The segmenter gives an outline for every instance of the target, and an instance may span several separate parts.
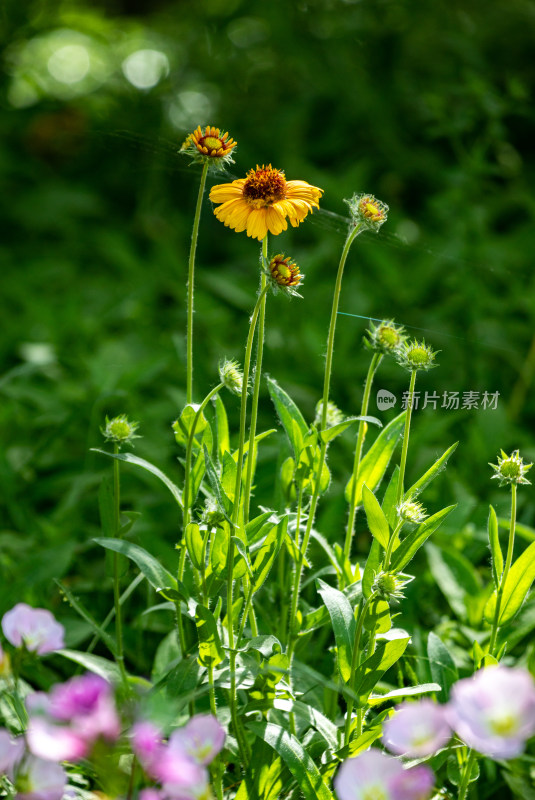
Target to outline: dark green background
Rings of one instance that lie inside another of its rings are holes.
[[[533,259],[533,45],[535,4],[526,0],[419,3],[414,0],[276,2],[209,0],[202,2],[7,2],[3,3],[3,75],[1,80],[2,270],[2,347],[0,479],[4,496],[0,556],[7,584],[1,603],[7,608],[18,598],[57,597],[50,577],[70,574],[80,593],[100,577],[100,554],[89,540],[98,533],[97,487],[111,465],[88,450],[103,443],[99,430],[105,416],[125,412],[141,423],[135,453],[154,461],[181,482],[170,425],[184,403],[186,266],[199,171],[176,153],[185,135],[198,124],[220,125],[239,141],[231,176],[240,177],[255,164],[270,163],[325,190],[321,213],[270,242],[271,251],[293,255],[306,275],[302,300],[269,297],[264,365],[312,419],[321,390],[326,336],[334,278],[346,230],[344,199],[359,191],[371,192],[390,205],[390,217],[379,235],[362,235],[348,259],[340,309],[347,313],[395,320],[420,329],[439,354],[440,367],[419,379],[421,390],[501,392],[497,411],[426,411],[415,415],[408,476],[415,477],[454,440],[462,440],[448,470],[424,500],[430,509],[462,500],[452,535],[471,521],[481,532],[490,500],[505,514],[509,496],[489,481],[497,450],[519,448],[528,461],[535,456],[532,374],[535,362]],[[217,364],[222,355],[242,359],[247,325],[258,283],[258,244],[218,224],[205,198],[197,261],[195,396],[199,401],[217,381]],[[154,479],[125,468],[123,486],[124,505],[144,512],[136,528],[138,540],[167,558],[178,535],[180,517]],[[369,356],[361,347],[366,321],[345,316],[339,318],[331,396],[346,413],[357,413]],[[334,476],[329,505],[325,502],[318,523],[331,541],[341,541],[345,512],[342,490],[351,462],[352,443],[348,434],[330,450]],[[129,54],[143,48],[156,49],[168,57],[170,73],[149,91],[134,88],[120,66]],[[47,67],[55,49],[72,41],[88,48],[92,70],[81,82],[68,84],[53,79]],[[284,436],[280,432],[264,444],[257,498],[272,506],[275,463]],[[386,364],[376,382],[401,397],[409,376],[394,364]],[[533,493],[529,487],[520,493],[520,516],[533,523]],[[261,408],[263,428],[276,425],[265,390]],[[225,400],[235,423],[237,402]]]

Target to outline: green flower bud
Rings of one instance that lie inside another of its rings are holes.
[[[349,200],[343,201],[348,204],[352,221],[354,226],[361,226],[377,232],[383,223],[386,221],[389,208],[386,204],[378,200],[373,195],[361,193],[363,194],[356,194]]]
[[[406,342],[406,335],[403,327],[395,324],[393,320],[383,320],[380,324],[376,326],[371,323],[370,329],[366,331],[364,342],[365,346],[372,350],[386,354],[395,354],[398,349]]]
[[[372,590],[379,598],[388,602],[395,600],[404,598],[403,590],[405,586],[413,580],[414,576],[407,575],[403,573],[383,572],[378,573],[372,586]]]
[[[101,432],[107,441],[112,441],[120,445],[131,443],[133,439],[140,438],[136,433],[140,423],[134,422],[130,422],[125,414],[110,419],[106,416],[105,420],[106,424],[104,428],[101,428]]]
[[[331,427],[344,421],[345,417],[343,413],[332,401],[328,401],[327,408],[326,423],[327,427]],[[323,401],[319,400],[316,406],[314,424],[318,427],[321,423],[323,412]]]
[[[424,340],[420,341],[414,340],[408,342],[404,342],[396,352],[396,358],[399,364],[410,371],[428,370],[433,368],[438,365],[434,361],[438,351],[434,352],[431,347],[426,344]]]
[[[243,373],[240,368],[238,362],[225,359],[219,366],[219,372],[220,380],[231,393],[241,396],[243,387]]]
[[[491,479],[498,479],[500,487],[509,484],[530,484],[531,482],[524,477],[526,472],[532,467],[532,464],[525,464],[517,449],[509,456],[501,449],[501,457],[498,455],[498,464],[494,465],[488,462],[495,472]]]
[[[406,522],[418,524],[424,521],[427,517],[426,510],[419,502],[415,502],[410,499],[396,507],[397,514],[400,519]]]

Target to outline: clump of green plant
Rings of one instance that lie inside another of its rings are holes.
[[[412,485],[405,482],[417,375],[436,366],[436,353],[423,341],[409,340],[403,327],[388,319],[366,331],[365,343],[371,354],[359,415],[346,417],[329,397],[336,329],[344,270],[352,246],[363,231],[377,232],[387,219],[388,207],[370,194],[355,194],[349,201],[348,229],[335,278],[321,396],[311,423],[276,379],[267,378],[267,388],[288,445],[277,475],[282,508],[256,507],[254,492],[260,447],[277,429],[257,432],[259,398],[264,385],[262,367],[267,294],[299,299],[304,276],[292,257],[270,252],[268,238],[298,225],[318,207],[323,190],[264,165],[209,191],[216,217],[225,225],[260,242],[258,294],[252,306],[242,363],[224,358],[219,365],[219,381],[204,396],[194,385],[193,332],[195,254],[207,173],[232,159],[237,143],[210,125],[189,135],[181,151],[203,164],[188,267],[186,403],[172,426],[184,475],[181,485],[131,450],[139,426],[123,415],[105,421],[102,433],[114,448],[97,452],[112,459],[112,477],[103,483],[100,500],[103,536],[95,541],[112,554],[114,604],[102,622],[63,584],[64,597],[95,633],[87,650],[65,650],[62,625],[47,611],[19,604],[4,616],[1,627],[9,645],[0,662],[5,729],[0,732],[0,766],[5,797],[54,800],[67,795],[149,800],[260,800],[304,797],[308,800],[424,800],[432,795],[465,797],[480,780],[479,763],[500,762],[511,786],[525,786],[531,763],[521,755],[535,731],[535,685],[527,663],[515,664],[507,654],[507,626],[521,610],[535,576],[535,542],[514,560],[517,485],[529,483],[519,451],[499,456],[494,477],[512,489],[506,561],[502,555],[496,514],[491,507],[488,529],[493,577],[472,604],[470,624],[458,628],[466,652],[463,678],[446,643],[431,630],[427,639],[428,680],[419,680],[407,657],[413,633],[396,625],[408,586],[422,577],[411,573],[411,561],[456,507],[453,503],[428,514],[421,501],[428,486],[440,475],[457,445],[453,443]],[[121,467],[124,463],[149,471],[169,490],[181,519],[176,541],[178,567],[131,539],[135,513],[122,510]],[[173,622],[154,655],[152,679],[133,673],[123,648],[123,629],[129,614],[129,596],[142,579],[161,597],[153,610],[172,612]],[[330,484],[329,447],[346,432],[356,438],[345,491],[348,510],[346,531],[318,531],[314,525]],[[386,425],[368,413],[373,382],[384,358],[393,358],[410,374],[405,410]],[[34,693],[30,679],[37,658],[56,652],[89,671],[43,693]],[[353,543],[358,512],[362,510],[370,536],[366,557],[355,557]],[[317,641],[330,644],[334,670],[327,676],[317,668]],[[227,403],[240,403],[237,435],[229,430]],[[323,564],[312,564],[311,542],[326,556]],[[134,565],[136,577],[126,586],[125,563]],[[306,585],[315,587],[315,605],[307,603]],[[437,575],[440,556],[429,549]],[[108,656],[91,653],[98,641]],[[106,630],[114,618],[115,636]]]

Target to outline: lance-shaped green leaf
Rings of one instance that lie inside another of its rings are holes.
[[[398,661],[403,654],[410,640],[409,637],[400,632],[399,638],[383,639],[378,641],[375,652],[362,663],[355,672],[355,693],[360,697],[366,697],[370,694],[385,672]]]
[[[176,442],[185,448],[194,425],[195,425],[195,431],[193,437],[193,449],[196,450],[205,445],[211,454],[213,445],[213,438],[210,425],[202,412],[196,421],[196,418],[200,405],[191,403],[185,406],[178,419],[174,422],[172,427],[175,434],[175,438]]]
[[[535,541],[523,552],[510,568],[503,590],[498,621],[498,625],[503,625],[513,618],[522,606],[529,592],[535,577]],[[490,623],[495,619],[497,596],[496,591],[491,596],[485,608],[485,617]]]
[[[368,700],[368,706],[373,707],[378,706],[385,702],[398,701],[406,697],[420,696],[426,694],[437,692],[441,691],[441,686],[437,683],[426,683],[394,690],[381,695],[371,695]]]
[[[305,800],[334,800],[334,796],[324,781],[314,761],[297,738],[280,726],[273,723],[261,722],[249,722],[248,727],[256,736],[262,739],[274,749],[283,760],[294,778]]]
[[[215,667],[224,660],[225,655],[217,628],[217,624],[214,616],[210,610],[199,604],[196,607],[195,618],[199,643],[199,652],[198,661],[201,666],[209,667],[210,666]]]
[[[237,465],[230,453],[225,453],[222,458],[221,486],[226,496],[234,503]]]
[[[232,536],[231,540],[235,548],[241,557],[245,565],[247,571],[252,580],[254,576],[249,559],[247,549],[244,543],[240,538],[236,536]]]
[[[200,531],[199,525],[195,523],[188,523],[185,529],[185,533],[184,537],[186,542],[186,546],[191,560],[196,569],[201,569],[203,562],[203,538]]]
[[[294,402],[284,390],[272,379],[268,377],[268,388],[277,413],[293,449],[295,457],[298,458],[302,448],[303,440],[308,431],[308,427],[302,414]],[[295,420],[295,427],[293,424]]]
[[[320,438],[324,443],[328,443],[351,427],[357,422],[362,421],[382,427],[382,423],[376,417],[368,416],[359,416],[357,417],[350,417],[320,432]]]
[[[372,586],[375,580],[376,575],[380,571],[380,567],[382,562],[382,551],[379,542],[374,538],[372,542],[364,570],[362,580],[362,593],[365,598],[369,598],[372,593]]]
[[[279,522],[268,534],[256,554],[253,566],[253,573],[254,577],[252,581],[253,592],[257,592],[263,584],[267,577],[280,550],[282,544],[287,534],[288,517],[284,516]]]
[[[230,524],[233,506],[232,502],[226,494],[223,488],[217,472],[206,447],[204,447],[204,453],[206,469],[206,474],[216,497],[218,503],[219,509],[223,514]]]
[[[346,596],[340,591],[332,587],[318,578],[317,585],[318,591],[322,598],[329,613],[331,620],[336,644],[338,665],[341,677],[347,684],[350,680],[353,643],[355,635],[355,622],[353,610]]]
[[[93,541],[107,549],[123,554],[134,562],[151,585],[158,591],[165,594],[166,590],[179,591],[178,583],[174,576],[163,567],[157,559],[140,546],[129,541],[111,538],[95,538]]]
[[[261,514],[246,524],[245,529],[245,537],[248,545],[250,546],[262,540],[267,534],[280,520],[278,516],[273,511],[268,511]]]
[[[84,652],[67,649],[57,650],[56,653],[78,664],[87,670],[103,678],[113,684],[119,684],[121,681],[121,672],[116,664],[100,656]]]
[[[499,539],[498,528],[498,520],[493,506],[489,506],[488,530],[488,534],[492,559],[492,568],[495,587],[498,587],[503,570],[504,565],[502,552]]]
[[[446,450],[444,454],[428,469],[421,478],[405,492],[404,499],[414,498],[421,493],[426,486],[433,480],[445,469],[448,459],[456,449],[458,445],[458,441]]]
[[[149,462],[130,453],[112,453],[96,448],[92,448],[93,451],[115,459],[121,461],[139,466],[159,478],[167,487],[181,508],[182,508],[182,496],[180,491],[176,485],[160,470],[155,466]]]
[[[365,485],[362,487],[362,498],[368,524],[370,531],[374,537],[386,551],[387,550],[390,534],[388,522],[373,492]]]
[[[447,702],[449,698],[449,691],[452,685],[457,681],[459,677],[457,669],[448,649],[437,635],[430,631],[428,639],[427,651],[429,659],[430,668],[433,681],[440,685],[441,689],[438,695],[439,702]]]
[[[357,481],[356,503],[360,504],[362,500],[362,488],[365,483],[371,491],[375,491],[379,485],[387,468],[404,426],[406,412],[405,411],[389,423],[381,432],[374,443],[361,460]],[[346,501],[351,502],[354,477],[352,475],[345,489]]]
[[[217,454],[220,462],[225,452],[230,452],[230,444],[228,420],[226,410],[223,402],[218,393],[213,400],[215,408],[216,433],[217,439]]]
[[[391,563],[392,570],[397,571],[401,570],[409,563],[420,548],[437,529],[448,515],[456,508],[456,505],[452,505],[441,510],[422,522],[415,530],[408,534],[401,544],[394,552]]]

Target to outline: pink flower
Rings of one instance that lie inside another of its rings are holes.
[[[27,733],[28,744],[33,754],[52,761],[71,760],[76,761],[84,757],[89,753],[94,742],[101,736],[111,742],[120,735],[120,723],[115,707],[111,686],[103,679],[95,675],[89,674],[84,676],[76,677],[53,688],[48,696],[43,693],[35,693],[26,700],[30,718]]]
[[[390,751],[396,754],[417,758],[433,754],[443,747],[449,740],[452,734],[451,729],[446,719],[446,713],[444,708],[430,700],[426,699],[416,702],[405,702],[397,708],[394,715],[383,724],[383,742]]]
[[[18,773],[15,782],[17,790],[16,800],[62,800],[67,783],[66,774],[63,768],[57,764],[30,756],[25,761]]]
[[[154,768],[163,752],[166,746],[162,740],[162,732],[152,723],[148,721],[141,721],[134,724],[132,731],[132,748],[140,763],[148,774],[155,777]]]
[[[4,615],[2,619],[2,629],[7,640],[16,647],[24,646],[30,651],[43,655],[64,647],[64,627],[56,621],[53,615],[46,609],[35,609],[24,603],[19,603]]]
[[[12,779],[14,769],[21,760],[24,754],[25,748],[25,743],[23,737],[12,738],[7,729],[0,729],[0,775],[7,774],[10,779]]]
[[[453,687],[448,712],[448,721],[463,741],[482,754],[499,759],[508,759],[518,756],[523,752],[526,740],[535,733],[535,685],[530,673],[520,668],[511,668],[500,665],[481,669],[472,677],[458,681]]]
[[[173,732],[169,740],[169,747],[173,749],[177,747],[184,751],[200,764],[206,765],[210,763],[221,750],[224,744],[226,736],[224,729],[213,715],[208,714],[204,715],[198,714],[191,719],[184,727]]]
[[[424,766],[406,771],[398,760],[375,749],[371,749],[353,758],[345,761],[341,766],[334,780],[334,787],[340,800],[369,800],[372,796],[383,800],[427,800],[434,783],[433,772]]]
[[[176,748],[166,747],[153,767],[154,776],[161,782],[165,793],[175,800],[196,800],[208,792],[208,774],[206,769],[195,761],[183,751]]]

